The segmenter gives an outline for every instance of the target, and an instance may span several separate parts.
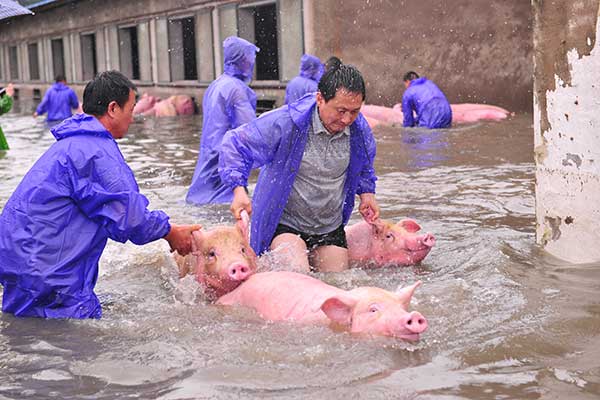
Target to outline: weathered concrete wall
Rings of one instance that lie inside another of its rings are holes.
[[[532,14],[530,1],[520,0],[490,1],[458,0],[346,0],[330,1],[312,0],[315,30],[314,45],[315,54],[324,59],[335,53],[344,61],[355,65],[364,73],[368,86],[368,103],[390,105],[400,102],[403,91],[402,75],[410,69],[435,81],[447,95],[451,102],[484,102],[503,106],[515,111],[531,111],[532,97]]]
[[[533,0],[535,17],[534,32],[535,65],[534,110],[535,153],[536,157],[536,197],[537,241],[551,254],[572,262],[596,262],[600,260],[600,163],[600,49],[597,39],[600,31],[600,0],[558,0],[551,2]]]

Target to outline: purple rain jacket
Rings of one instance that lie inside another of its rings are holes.
[[[163,211],[148,211],[148,199],[140,193],[132,171],[126,163],[113,137],[95,117],[85,114],[76,114],[51,130],[57,140],[37,161],[25,176],[4,207],[0,219],[0,283],[4,286],[2,310],[23,317],[64,318],[101,318],[101,306],[94,290],[98,274],[98,263],[108,238],[121,242],[131,241],[136,244],[145,244],[165,236],[170,230],[169,218]]]
[[[202,104],[203,112],[203,122],[201,136],[200,153],[190,188],[186,197],[186,202],[198,205],[214,203],[230,203],[233,197],[231,189],[222,183],[218,171],[218,158],[222,139],[226,132],[256,118],[256,94],[248,85],[252,77],[256,53],[259,49],[251,43],[237,37],[229,37],[224,42],[224,73],[209,85],[204,95]]]
[[[41,115],[47,112],[47,121],[61,121],[72,116],[72,109],[77,109],[79,105],[77,96],[71,88],[61,82],[57,82],[51,86],[45,94],[43,99],[36,109],[36,114]]]
[[[324,72],[324,67],[320,60],[316,57],[308,54],[304,54],[301,59],[300,70],[299,75],[291,80],[286,87],[285,104],[287,104],[296,101],[308,93],[316,92],[318,89],[318,83]]]
[[[262,167],[258,179],[252,200],[251,245],[257,254],[261,254],[268,250],[301,163],[308,135],[313,110],[316,106],[316,97],[307,95],[298,101],[261,115],[259,118],[228,132],[223,140],[219,162],[219,170],[222,180],[231,190],[238,186],[247,186],[249,174],[252,168]],[[370,128],[363,116],[361,113],[350,127],[350,158],[344,187],[345,199],[343,205],[343,224],[347,223],[353,210],[356,194],[375,193],[375,184],[376,178],[373,164],[376,151],[376,144]]]
[[[402,103],[402,110],[404,117],[403,127],[409,127],[418,126],[433,129],[450,127],[452,120],[452,113],[450,105],[443,92],[431,81],[424,77],[412,80],[409,86],[403,94]],[[413,111],[416,111],[416,121],[413,115]]]

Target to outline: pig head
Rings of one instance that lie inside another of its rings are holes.
[[[207,230],[203,229],[193,232],[192,246],[193,250],[191,254],[185,257],[178,256],[177,262],[179,269],[180,278],[189,273],[195,274],[197,281],[206,286],[208,297],[215,299],[232,290],[257,271],[256,255],[249,244],[247,213],[244,218],[237,222],[236,226],[220,226]]]
[[[418,233],[421,229],[420,225],[412,219],[404,219],[395,224],[389,221],[379,219],[370,224],[365,221],[346,227],[349,260],[354,263],[359,262],[378,267],[390,264],[401,265],[413,265],[423,260],[429,253],[435,242],[434,236],[429,233]]]
[[[412,285],[394,292],[374,287],[361,287],[348,291],[332,286],[310,276],[288,271],[272,271],[254,274],[233,291],[218,299],[217,304],[226,305],[238,305],[254,309],[262,318],[272,321],[291,321],[296,323],[329,325],[340,327],[353,333],[389,336],[412,341],[418,340],[428,326],[426,318],[417,311],[408,311],[410,302],[415,290],[421,283],[420,281]]]

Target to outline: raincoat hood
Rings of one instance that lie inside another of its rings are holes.
[[[61,82],[57,82],[52,85],[52,87],[53,89],[59,91],[68,90],[69,88],[68,86]]]
[[[311,79],[318,82],[322,76],[324,72],[324,67],[319,58],[309,54],[305,54],[301,57],[300,70],[300,76]]]
[[[246,83],[251,82],[256,57],[256,53],[261,50],[257,46],[239,37],[232,36],[225,39],[223,43],[224,55],[224,72],[229,75],[237,77]]]
[[[52,133],[57,140],[61,140],[65,138],[77,135],[88,135],[100,137],[107,137],[112,138],[112,136],[100,122],[94,116],[83,113],[81,114],[77,114],[51,129]]]

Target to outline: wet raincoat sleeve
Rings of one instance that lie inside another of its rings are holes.
[[[13,104],[13,100],[11,96],[6,95],[0,97],[0,115],[1,115],[8,112],[11,108]],[[0,150],[7,150],[10,148],[9,147],[1,127],[0,125]]]
[[[361,169],[356,192],[359,195],[365,193],[375,193],[376,183],[377,178],[375,172],[374,163],[376,152],[376,143],[370,127],[364,118],[361,118],[360,123],[360,128],[363,133],[366,156],[366,161]]]
[[[0,97],[0,115],[1,115],[8,112],[12,107],[13,103],[13,99],[11,96],[5,95]]]
[[[412,93],[409,93],[407,88],[407,92],[403,95],[402,102],[402,110],[404,119],[403,124],[404,127],[411,127],[415,126],[415,121],[413,116],[414,104]]]
[[[263,114],[262,118],[255,120],[236,129],[228,131],[223,140],[219,158],[219,172],[224,183],[232,189],[239,186],[247,186],[248,179],[251,169],[255,168],[259,168],[272,160],[281,139],[282,132],[282,128],[277,124],[268,115]]]
[[[36,109],[36,112],[38,115],[42,115],[48,111],[48,107],[49,103],[51,90],[48,90],[45,94],[43,99]]]
[[[148,243],[163,237],[170,231],[169,217],[163,211],[149,211],[147,207],[149,203],[148,199],[140,193],[131,171],[124,161],[119,165],[111,167],[112,161],[100,159],[95,161],[93,169],[79,168],[71,170],[74,189],[73,195],[78,206],[87,217],[96,221],[104,227],[109,238],[123,243],[128,240],[139,245]]]
[[[228,115],[230,123],[232,128],[236,128],[256,118],[255,103],[253,108],[253,100],[249,98],[246,92],[247,91],[235,90],[230,92],[232,97],[226,104],[229,106]]]
[[[75,92],[71,88],[69,95],[69,104],[72,109],[77,109],[79,106],[79,101]]]

